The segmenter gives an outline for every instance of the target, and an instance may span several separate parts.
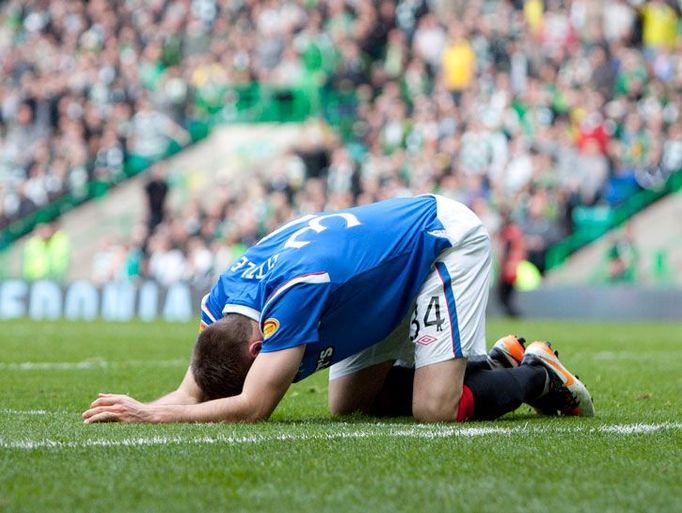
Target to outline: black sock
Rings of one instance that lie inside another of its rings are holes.
[[[412,416],[412,407],[413,385],[415,369],[397,366],[393,366],[390,370],[386,378],[383,386],[374,401],[369,412],[372,415],[382,417]]]
[[[470,358],[467,362],[465,376],[477,371],[482,370],[490,370],[497,367],[491,365],[491,361],[487,355],[483,356],[478,356]]]
[[[523,403],[536,399],[544,392],[547,379],[547,371],[541,366],[523,365],[513,369],[500,368],[492,370],[479,369],[465,373],[464,384],[471,390],[474,400],[474,411],[473,420],[492,420],[516,409]]]
[[[539,366],[524,365],[511,369],[501,368],[491,369],[487,360],[472,360],[467,363],[464,383],[472,392],[474,403],[474,420],[491,420],[515,410],[524,402],[528,402],[538,398],[545,390],[547,375],[545,369]],[[374,402],[369,413],[378,416],[408,416],[412,414],[412,394],[414,369],[395,366],[390,369],[383,387]]]

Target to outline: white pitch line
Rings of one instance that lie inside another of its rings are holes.
[[[682,351],[676,350],[670,350],[666,351],[645,351],[641,352],[631,351],[604,351],[589,353],[581,353],[579,355],[599,361],[627,361],[631,360],[640,361],[644,361],[652,359],[669,359],[673,357],[674,353],[682,353]]]
[[[90,439],[83,441],[65,441],[45,439],[41,440],[19,440],[13,441],[0,439],[0,449],[17,449],[24,450],[47,449],[72,449],[104,447],[131,447],[183,445],[244,444],[256,444],[270,442],[327,441],[349,439],[361,439],[387,437],[392,438],[435,439],[463,437],[467,438],[491,435],[507,435],[522,434],[543,435],[555,433],[598,433],[622,435],[647,434],[664,431],[682,431],[682,423],[607,425],[596,427],[553,428],[521,426],[512,428],[498,427],[465,427],[425,426],[421,425],[409,427],[400,424],[374,425],[375,430],[355,430],[307,434],[303,433],[295,434],[236,436],[220,435],[197,437],[161,436],[128,438],[116,440],[98,439]]]
[[[633,424],[631,425],[608,425],[604,426],[599,430],[604,433],[624,435],[633,434],[645,434],[660,431],[660,425],[656,424]],[[678,423],[671,423],[669,429],[673,429],[682,430],[682,424]]]
[[[55,413],[61,413],[56,411],[40,410],[27,410],[5,409],[0,409],[0,415],[49,415]]]
[[[79,362],[32,362],[4,363],[0,362],[0,371],[22,371],[45,370],[84,370],[134,367],[171,367],[188,366],[187,360],[174,359],[176,360],[138,360],[116,361],[94,360],[87,360]]]

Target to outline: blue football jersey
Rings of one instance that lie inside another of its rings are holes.
[[[259,322],[264,339],[262,352],[270,352],[302,345],[307,346],[295,382],[384,339],[403,319],[440,253],[451,245],[436,214],[436,200],[432,195],[414,198],[398,198],[349,209],[305,216],[283,226],[261,240],[224,272],[202,303],[202,323],[208,325],[228,313],[240,313]]]

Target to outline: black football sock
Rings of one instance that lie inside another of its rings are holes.
[[[413,385],[415,369],[398,366],[393,366],[390,370],[381,389],[373,403],[369,412],[373,416],[385,417],[412,416],[412,405]]]
[[[544,393],[548,377],[545,369],[540,366],[523,365],[512,369],[501,368],[490,370],[479,370],[465,373],[464,385],[470,389],[473,396],[473,414],[470,418],[474,420],[492,420],[516,409],[524,402],[532,401]]]
[[[470,358],[467,362],[465,376],[471,374],[480,370],[491,370],[498,367],[492,363],[490,358],[486,355],[484,356],[479,356]]]
[[[492,420],[516,409],[524,402],[533,401],[545,392],[547,380],[547,372],[543,367],[526,365],[511,369],[501,368],[491,369],[486,360],[468,361],[463,384],[470,389],[473,402],[473,416],[468,417],[473,420]],[[374,402],[369,413],[376,416],[412,416],[412,400],[414,368],[394,366],[389,372],[382,388]]]

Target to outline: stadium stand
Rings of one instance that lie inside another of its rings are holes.
[[[92,185],[118,183],[194,137],[193,124],[238,121],[245,111],[252,120],[299,121],[309,115],[326,117],[342,136],[325,148],[304,146],[281,156],[274,175],[253,185],[246,196],[190,202],[132,240],[138,261],[131,276],[152,275],[159,254],[178,268],[178,280],[207,258],[207,248],[215,238],[229,245],[249,245],[274,225],[298,214],[368,202],[392,196],[436,191],[469,204],[496,234],[502,209],[509,209],[523,232],[529,260],[544,272],[549,248],[575,233],[580,244],[602,235],[613,223],[614,212],[644,190],[662,186],[682,165],[682,61],[679,50],[679,6],[676,2],[605,0],[447,1],[281,0],[239,2],[200,0],[113,3],[100,0],[92,2],[8,2],[2,7],[3,25],[0,52],[4,73],[0,87],[2,164],[0,226],[19,220],[66,194],[81,198],[93,194]],[[237,212],[253,213],[247,222]]]
[[[628,220],[623,227],[609,231],[607,235],[569,258],[566,263],[552,272],[547,281],[553,285],[587,284],[591,285],[624,283],[629,284],[635,283],[662,288],[679,286],[682,282],[680,278],[680,271],[682,267],[682,232],[679,227],[679,220],[682,213],[682,191],[678,191],[655,203]]]

